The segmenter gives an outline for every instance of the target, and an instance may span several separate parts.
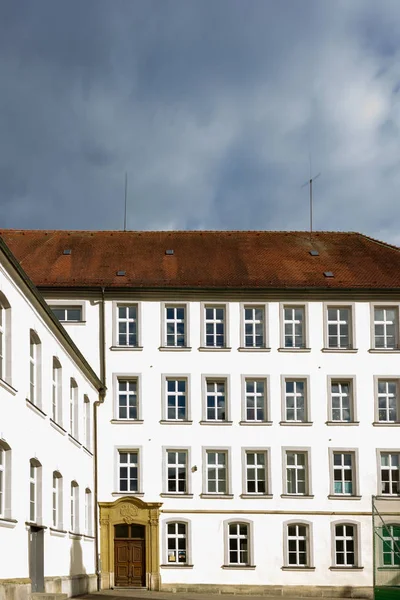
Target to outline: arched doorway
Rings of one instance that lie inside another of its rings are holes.
[[[159,509],[162,503],[147,503],[135,497],[124,497],[113,502],[99,503],[100,515],[100,525],[101,589],[109,589],[115,587],[145,587],[151,590],[160,590],[159,545]]]

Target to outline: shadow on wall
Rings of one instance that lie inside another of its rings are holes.
[[[70,567],[69,571],[70,575],[70,592],[71,596],[83,594],[88,592],[88,581],[86,576],[86,572],[83,561],[83,554],[80,540],[73,540],[70,551]]]

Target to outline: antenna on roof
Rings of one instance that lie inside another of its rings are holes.
[[[128,181],[127,172],[125,172],[125,200],[124,219],[124,231],[126,231],[127,212],[127,187]]]
[[[309,186],[310,194],[310,241],[312,237],[313,227],[313,181],[318,178],[321,174],[322,173],[319,173],[313,177],[312,178],[311,159],[311,152],[309,156],[310,166],[310,179],[301,187]]]

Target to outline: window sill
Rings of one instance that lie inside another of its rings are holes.
[[[374,422],[371,424],[375,427],[398,427],[400,426],[400,422]]]
[[[0,527],[14,528],[18,522],[17,520],[9,518],[0,517]]]
[[[69,537],[71,539],[82,539],[83,535],[84,534],[76,532],[70,531],[68,531]]]
[[[86,321],[71,321],[65,320],[67,321],[61,320],[58,321],[64,326],[67,325],[75,325],[82,326],[86,325]]]
[[[280,347],[279,349],[278,347],[278,352],[290,352],[303,353],[307,353],[311,352],[311,348],[300,348],[292,347],[288,348],[284,347]]]
[[[109,349],[112,351],[142,351],[144,347],[140,346],[111,346]]]
[[[358,421],[326,421],[325,425],[326,424],[328,426],[358,426],[360,422]]]
[[[192,347],[186,346],[160,346],[158,349],[159,351],[166,352],[172,351],[173,352],[188,352],[192,351]]]
[[[50,419],[50,425],[59,432],[63,435],[64,435],[67,433],[65,429],[60,425],[57,423],[51,418]]]
[[[380,571],[391,571],[398,572],[400,568],[400,567],[396,566],[386,566],[384,567],[378,567],[377,570]]]
[[[354,353],[358,353],[358,349],[356,348],[322,348],[321,351],[325,353],[349,353],[347,354]]]
[[[256,565],[222,565],[221,568],[225,570],[254,570],[256,569]]]
[[[83,446],[83,449],[87,455],[88,454],[91,457],[93,457],[93,454],[87,447]]]
[[[202,493],[201,495],[200,493],[200,498],[207,499],[233,499],[235,495],[231,494],[227,494],[209,493]]]
[[[193,569],[194,565],[190,564],[169,563],[168,563],[166,564],[160,564],[160,568],[167,569]]]
[[[398,495],[381,495],[383,494],[375,496],[375,498],[378,500],[391,500],[399,502],[400,494]]]
[[[65,536],[68,532],[65,530],[60,529],[51,527],[49,529],[50,535],[52,535],[58,537],[65,537]]]
[[[216,352],[230,352],[232,348],[230,347],[223,347],[205,346],[200,346],[198,349],[198,350],[203,352],[207,351]]]
[[[247,499],[255,499],[253,500],[260,499],[272,499],[274,495],[270,494],[259,494],[253,493],[255,494],[242,494],[241,493],[240,498]]]
[[[26,405],[36,414],[44,419],[45,419],[47,415],[36,405],[33,403],[28,399],[26,399]]]
[[[313,424],[313,422],[305,421],[303,422],[299,421],[281,421],[278,423],[282,426],[312,426]]]
[[[281,494],[281,498],[288,499],[313,499],[314,497],[314,495],[304,494]]]
[[[30,527],[34,527],[39,528],[44,530],[47,529],[47,526],[43,526],[42,524],[38,522],[26,521],[25,524],[26,525]]]
[[[356,495],[340,495],[330,494],[329,496],[328,494],[328,499],[333,500],[361,500],[362,496]]]
[[[190,425],[194,422],[191,420],[160,420],[159,423],[163,425]]]
[[[73,444],[79,448],[83,447],[82,446],[82,445],[75,437],[70,434],[68,434],[68,438]]]
[[[274,423],[271,421],[241,421],[240,420],[239,425],[244,426],[270,426]]]
[[[143,424],[144,422],[143,420],[139,419],[113,419],[109,422],[112,424],[126,425],[129,424]]]
[[[346,566],[342,565],[344,566],[333,566],[329,567],[329,570],[334,571],[363,571],[364,569],[364,567],[352,566]]]
[[[142,497],[144,496],[144,492],[112,492],[111,496],[118,497],[128,496],[133,497]]]
[[[2,387],[3,388],[14,396],[17,394],[17,390],[4,380],[0,378],[0,387]]]
[[[368,350],[369,353],[378,354],[393,354],[400,353],[400,348],[392,348],[380,349],[372,348]]]
[[[242,347],[242,346],[237,349],[240,352],[270,352],[272,348],[268,347]]]
[[[92,535],[87,534],[83,534],[83,536],[84,540],[91,541],[95,540],[95,537]]]
[[[193,494],[173,493],[160,493],[160,497],[165,498],[176,498],[191,499],[193,498]]]
[[[281,567],[281,570],[286,571],[315,571],[315,567],[303,566],[296,566],[292,565],[294,566],[285,566]]]
[[[211,426],[220,425],[232,425],[233,423],[233,421],[222,421],[216,420],[214,421],[202,420],[198,423],[201,425],[213,425]]]

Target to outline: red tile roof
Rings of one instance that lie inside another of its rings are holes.
[[[326,289],[400,289],[400,249],[357,233],[327,232],[314,232],[311,243],[309,232],[245,231],[127,231],[72,231],[2,230],[0,234],[35,284],[40,287],[87,287],[100,286],[119,288],[176,288],[297,289],[301,288]],[[324,277],[325,271],[331,271],[335,277]],[[312,248],[319,252],[318,256],[309,255]],[[117,276],[119,270],[127,272],[125,276]],[[165,250],[174,250],[173,255],[167,255]],[[67,249],[71,250],[70,256],[62,253]]]

